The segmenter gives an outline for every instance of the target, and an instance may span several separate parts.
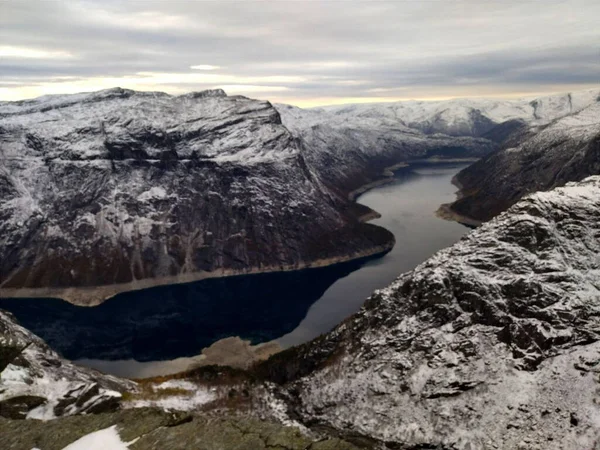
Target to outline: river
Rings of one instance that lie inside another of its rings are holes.
[[[392,183],[372,189],[357,199],[383,216],[371,222],[389,229],[396,237],[395,248],[382,257],[349,262],[324,268],[210,279],[184,284],[156,287],[139,291],[122,293],[96,307],[89,308],[76,306],[58,299],[0,299],[0,308],[11,311],[22,324],[40,336],[67,358],[85,365],[122,376],[137,377],[156,375],[185,369],[193,359],[188,359],[216,341],[229,336],[239,336],[255,344],[274,340],[284,347],[303,343],[331,329],[345,318],[358,310],[364,301],[374,290],[385,287],[400,274],[413,268],[437,251],[452,244],[468,231],[464,226],[438,218],[435,213],[440,204],[452,202],[456,190],[450,179],[467,164],[439,163],[433,164],[421,163],[397,171]]]

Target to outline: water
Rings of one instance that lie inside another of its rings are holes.
[[[456,189],[451,183],[451,178],[467,164],[420,164],[397,172],[394,182],[372,190],[359,197],[358,202],[370,207],[381,214],[381,218],[370,222],[390,230],[396,238],[396,246],[382,258],[369,261],[358,270],[335,282],[310,308],[307,315],[295,330],[277,340],[284,346],[295,345],[309,340],[331,329],[345,318],[357,311],[373,291],[387,286],[402,273],[411,270],[439,250],[455,243],[467,232],[467,228],[457,223],[440,219],[434,213],[442,203],[451,203],[455,198]]]
[[[79,307],[57,299],[0,299],[0,308],[12,311],[22,324],[39,335],[67,358],[98,369],[124,376],[148,376],[185,369],[192,357],[217,340],[234,335],[259,343],[276,339],[283,347],[301,343],[328,331],[348,316],[357,311],[368,296],[376,289],[386,286],[401,273],[411,269],[437,251],[454,243],[468,230],[464,226],[436,218],[435,212],[439,205],[453,200],[455,189],[450,183],[452,176],[465,166],[457,164],[429,165],[423,164],[399,171],[393,183],[371,190],[360,197],[358,201],[381,213],[382,217],[372,222],[391,230],[397,239],[394,249],[382,258],[369,258],[324,268],[278,273],[210,279],[186,284],[164,286],[120,294],[99,306],[91,308]]]

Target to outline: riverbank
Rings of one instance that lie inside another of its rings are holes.
[[[451,203],[446,203],[441,205],[436,212],[436,216],[445,220],[457,222],[468,227],[473,228],[480,226],[483,222],[458,213],[452,209],[452,205],[457,201],[464,197],[462,184],[458,181],[457,176],[454,176],[451,181],[452,185],[458,188],[455,201]]]

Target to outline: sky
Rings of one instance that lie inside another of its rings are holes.
[[[18,100],[42,95],[91,91],[114,87],[167,92],[175,94],[220,87],[227,92],[303,106],[412,99],[440,99],[460,97],[516,97],[600,87],[600,0],[553,1],[471,0],[185,0],[154,1],[150,0],[0,0],[0,100]]]

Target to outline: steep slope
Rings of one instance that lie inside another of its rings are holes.
[[[135,389],[135,383],[76,366],[63,359],[38,337],[16,323],[10,314],[0,310],[0,416],[12,419],[34,418],[47,420],[59,416],[63,416],[111,411],[118,408],[122,392]]]
[[[196,280],[208,275],[263,270],[276,270],[323,264],[384,251],[393,246],[393,236],[382,228],[360,223],[345,197],[328,190],[302,156],[298,142],[281,123],[279,113],[267,102],[226,95],[221,91],[210,91],[174,97],[160,93],[141,93],[117,88],[90,94],[45,97],[31,101],[2,103],[0,110],[0,279],[3,295],[54,295],[82,304],[97,302],[120,291],[161,283]]]
[[[596,176],[552,191],[530,195],[505,212],[398,279],[387,288],[374,293],[360,312],[320,339],[275,356],[258,368],[263,375],[286,386],[280,395],[288,402],[288,414],[311,426],[332,429],[341,434],[387,443],[387,448],[420,449],[537,449],[596,448],[600,439],[600,408],[597,403],[600,361],[600,176]]]
[[[303,154],[308,164],[319,172],[324,183],[346,192],[354,190],[378,179],[386,168],[411,160],[429,158],[479,158],[495,149],[495,145],[491,140],[468,137],[452,137],[440,134],[428,135],[404,125],[399,120],[384,116],[367,117],[352,112],[342,115],[334,114],[324,109],[303,109],[287,105],[275,105],[281,115],[283,124],[303,142]],[[386,108],[383,104],[377,108]]]
[[[578,181],[590,175],[600,174],[600,95],[595,103],[574,114],[554,121],[547,126],[530,128],[527,136],[514,146],[509,144],[503,149],[491,154],[459,173],[456,178],[456,183],[461,189],[460,198],[451,205],[451,210],[460,215],[481,221],[486,221],[509,207],[526,194],[541,190],[546,190],[561,186],[570,181]]]

